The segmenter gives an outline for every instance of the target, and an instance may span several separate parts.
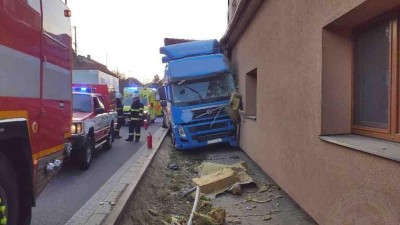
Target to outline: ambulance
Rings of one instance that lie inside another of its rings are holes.
[[[148,112],[150,121],[154,123],[156,117],[162,115],[162,111],[161,106],[159,102],[159,98],[157,90],[158,89],[142,87],[139,92],[141,97],[141,99],[143,99],[142,103],[144,104],[145,110],[146,111]]]
[[[141,101],[144,106],[144,119],[146,119],[149,123],[154,122],[156,117],[162,115],[162,112],[160,104],[158,100],[159,99],[157,90],[152,88],[142,87],[125,87],[123,91],[123,107],[124,115],[128,118],[130,114],[130,108],[132,103],[133,97],[133,96],[138,95],[139,95]]]

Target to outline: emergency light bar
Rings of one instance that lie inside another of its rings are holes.
[[[96,89],[96,88],[80,87],[73,87],[72,90],[74,92],[89,93],[93,93]]]

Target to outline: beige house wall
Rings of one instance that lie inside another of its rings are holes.
[[[363,224],[400,224],[400,166],[397,162],[325,142],[318,139],[321,134],[351,133],[351,81],[352,51],[351,32],[352,28],[400,4],[398,0],[265,0],[250,24],[235,45],[230,49],[233,69],[237,77],[240,92],[246,100],[246,74],[257,68],[257,120],[243,119],[241,126],[240,145],[259,166],[264,170],[303,208],[320,224]],[[244,102],[244,110],[249,102]]]

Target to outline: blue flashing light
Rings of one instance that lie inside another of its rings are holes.
[[[87,93],[91,93],[94,89],[93,89],[86,87],[74,87],[73,90],[75,92]]]

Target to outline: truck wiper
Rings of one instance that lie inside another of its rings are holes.
[[[204,100],[201,95],[198,91],[184,84],[185,80],[184,80],[180,82],[179,81],[178,86],[183,86],[188,89],[192,91],[198,95],[200,100],[204,103]]]
[[[230,91],[228,90],[224,87],[217,83],[214,83],[214,84],[222,89],[230,95],[231,95]]]

